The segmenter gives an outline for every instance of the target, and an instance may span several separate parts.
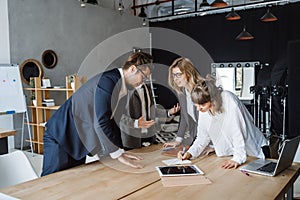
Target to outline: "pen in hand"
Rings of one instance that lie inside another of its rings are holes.
[[[182,152],[182,157],[184,155],[186,151],[186,147],[184,145]]]
[[[181,152],[181,160],[183,160],[183,157],[186,152],[186,147],[184,146]]]

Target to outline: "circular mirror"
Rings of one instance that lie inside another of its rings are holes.
[[[41,65],[37,60],[33,59],[27,59],[22,63],[20,67],[21,77],[24,83],[28,84],[29,86],[30,78],[31,77],[40,77],[40,79],[43,75],[43,73]]]
[[[43,65],[47,68],[54,68],[56,66],[57,62],[57,57],[56,53],[52,50],[47,50],[43,52],[42,57],[42,61]]]

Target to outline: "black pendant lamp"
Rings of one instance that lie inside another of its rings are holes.
[[[226,20],[232,21],[241,19],[240,15],[239,15],[235,12],[234,8],[232,8],[230,13],[229,13],[225,16]]]
[[[243,30],[236,38],[236,40],[251,40],[255,38],[250,34],[250,33],[246,31],[246,26],[244,26]]]
[[[269,8],[268,8],[266,13],[260,18],[261,21],[266,22],[270,22],[277,21],[278,20],[276,16],[271,13]]]
[[[216,0],[209,6],[214,7],[216,7],[221,8],[219,7],[224,7],[228,6],[228,4],[222,0]]]
[[[210,4],[206,1],[208,0],[203,0],[199,6],[200,10],[201,8],[205,8],[210,7]]]
[[[145,8],[143,7],[141,7],[141,11],[138,16],[139,17],[146,18],[147,16],[145,12]]]

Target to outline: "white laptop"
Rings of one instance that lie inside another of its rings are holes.
[[[265,159],[259,159],[251,162],[241,167],[240,170],[242,171],[259,174],[269,176],[275,176],[279,173],[287,168],[291,165],[293,161],[299,144],[300,138],[300,136],[299,136],[292,139],[285,140],[282,145],[282,147],[280,153],[279,158],[277,161]]]

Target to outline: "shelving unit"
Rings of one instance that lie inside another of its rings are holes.
[[[33,137],[32,141],[34,149],[34,153],[43,154],[43,137],[45,129],[45,124],[50,118],[52,112],[58,110],[60,106],[59,105],[51,106],[42,106],[43,99],[51,99],[51,92],[65,92],[65,98],[66,100],[71,97],[71,96],[80,86],[80,78],[76,75],[74,81],[75,83],[72,89],[71,84],[68,80],[68,75],[66,78],[66,84],[65,88],[43,88],[41,82],[41,78],[37,77],[34,78],[34,87],[30,88],[24,88],[25,91],[29,91],[31,96],[34,94],[35,95],[36,105],[31,104],[27,107],[31,109],[31,120],[29,124],[32,128],[32,133]],[[25,140],[28,141],[30,140]]]

